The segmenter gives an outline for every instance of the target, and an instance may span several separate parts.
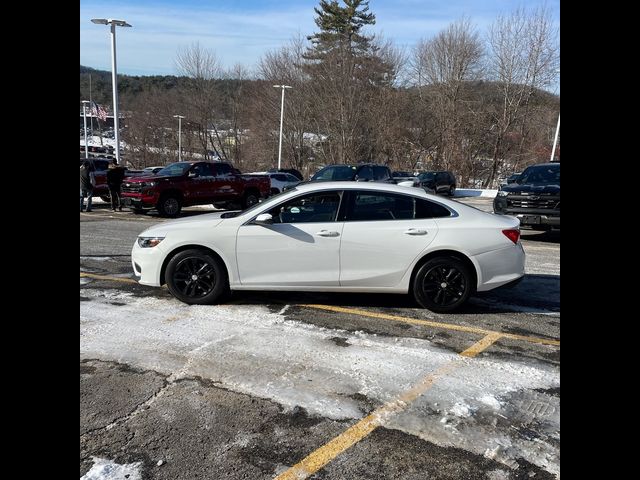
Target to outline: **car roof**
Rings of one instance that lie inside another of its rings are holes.
[[[419,196],[427,196],[426,192],[422,189],[411,187],[406,187],[393,184],[378,182],[325,181],[323,182],[312,182],[300,184],[294,188],[298,191],[303,192],[317,190],[331,190],[335,189],[344,190],[372,190],[406,194],[413,194]]]

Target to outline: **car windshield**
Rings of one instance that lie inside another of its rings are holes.
[[[311,179],[311,181],[333,181],[352,180],[356,172],[357,167],[348,165],[338,165],[336,166],[329,166],[324,168],[315,174]]]
[[[427,180],[433,180],[435,176],[435,173],[433,172],[427,172],[419,174],[418,178],[422,181]]]
[[[519,184],[555,184],[559,185],[560,181],[560,170],[559,165],[541,165],[537,166],[532,166],[527,168],[516,181]]]
[[[178,162],[171,164],[162,169],[157,172],[158,175],[165,176],[180,176],[184,175],[191,166],[191,162]]]

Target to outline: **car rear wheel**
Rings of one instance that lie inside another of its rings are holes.
[[[161,216],[170,217],[176,217],[180,213],[182,206],[181,199],[174,195],[164,195],[160,200],[157,206],[159,212]]]
[[[218,258],[204,250],[190,249],[178,253],[168,263],[165,276],[169,291],[178,299],[188,304],[212,304],[216,303],[229,292],[228,277],[225,267]]]
[[[449,196],[453,197],[454,196],[455,188],[456,187],[452,186],[450,187],[448,192]]]
[[[454,257],[437,257],[431,259],[421,266],[416,275],[413,286],[413,291],[417,302],[425,308],[435,312],[444,313],[456,310],[466,302],[474,289],[473,276],[466,265]]]

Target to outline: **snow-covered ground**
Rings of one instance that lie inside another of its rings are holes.
[[[170,381],[196,376],[212,380],[221,387],[274,401],[290,410],[299,405],[313,415],[335,419],[356,419],[365,415],[354,398],[362,394],[376,404],[385,403],[413,386],[431,372],[459,357],[456,353],[439,348],[428,340],[380,336],[368,333],[343,331],[290,320],[284,316],[286,308],[277,314],[260,305],[189,306],[171,298],[137,297],[127,292],[82,288],[81,295],[87,299],[81,303],[81,357],[115,361],[168,374]],[[536,391],[559,387],[558,368],[544,364],[488,357],[465,359],[461,367],[438,380],[434,386],[388,425],[443,446],[454,446],[493,458],[508,465],[514,465],[517,458],[523,458],[555,474],[559,467],[559,403],[552,397],[538,398]],[[543,438],[529,439],[503,419],[516,416],[526,426],[527,414],[523,406],[533,402],[544,404],[544,414],[535,418],[544,433]],[[342,338],[342,346],[336,344],[335,337]]]

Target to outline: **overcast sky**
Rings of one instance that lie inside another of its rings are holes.
[[[264,53],[281,47],[294,37],[310,35],[317,31],[314,8],[319,5],[320,0],[177,0],[173,1],[155,0],[80,0],[80,65],[111,71],[109,26],[92,24],[90,18],[111,18],[126,20],[133,28],[117,28],[118,72],[132,75],[177,74],[175,59],[178,49],[199,41],[201,46],[214,51],[225,69],[239,63],[252,70]],[[558,27],[560,19],[559,0],[369,0],[370,11],[376,15],[376,24],[365,30],[369,34],[378,34],[400,46],[409,49],[421,39],[428,39],[454,21],[466,15],[483,35],[498,15],[510,13],[520,5],[528,8],[547,5]]]

